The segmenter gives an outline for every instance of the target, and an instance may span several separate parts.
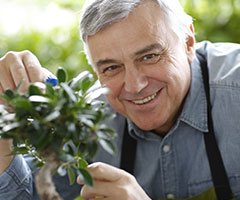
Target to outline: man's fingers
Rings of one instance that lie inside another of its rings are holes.
[[[4,92],[3,88],[0,82],[0,94]]]
[[[121,178],[124,173],[124,175],[128,174],[124,171],[120,169],[104,163],[100,162],[96,162],[96,163],[91,164],[88,166],[88,170],[90,174],[91,174],[93,178],[97,180],[110,181],[116,181]]]
[[[82,187],[81,194],[82,197],[87,200],[97,198],[106,200],[131,199],[149,199],[149,198],[133,176],[125,171],[109,165],[100,162],[94,163],[88,166],[88,172],[92,175],[93,179],[93,187],[85,185]]]
[[[29,51],[24,51],[19,53],[22,59],[23,63],[25,67],[26,72],[29,78],[29,81],[33,83],[34,82],[43,82],[45,79],[45,75],[42,67],[39,61],[36,56]]]
[[[8,89],[12,89],[16,87],[11,73],[10,66],[11,64],[16,62],[17,56],[12,52],[8,52],[5,56],[0,59],[0,81],[3,91],[7,90]]]
[[[49,71],[42,67],[39,61],[36,56],[29,51],[23,51],[21,52],[9,52],[4,56],[0,59],[0,82],[2,87],[2,91],[4,91],[8,89],[13,89],[20,84],[21,84],[20,89],[21,92],[25,92],[28,88],[30,83],[41,82],[45,82],[45,80],[50,76],[54,76]]]
[[[17,86],[20,84],[21,84],[20,91],[22,92],[26,91],[29,85],[29,80],[27,72],[25,67],[21,60],[18,57],[17,62],[15,62],[11,63],[10,68],[11,77],[13,78],[14,85]]]
[[[81,196],[85,199],[98,199],[107,198],[107,195],[111,196],[112,194],[111,192],[113,188],[112,189],[111,184],[110,182],[106,182],[95,180],[94,179],[94,183],[93,187],[85,185],[82,188],[81,192]]]
[[[0,82],[0,95],[4,92],[3,88]],[[2,100],[1,95],[0,97],[0,105],[4,103],[3,98]]]
[[[112,181],[117,181],[121,176],[120,169],[118,169],[114,167],[104,163],[98,162],[91,164],[88,166],[88,170],[90,174],[91,174],[93,178],[97,180]]]
[[[126,172],[122,170],[107,164],[100,162],[95,162],[97,163],[90,164],[87,169],[88,171],[91,175],[95,182],[96,181],[102,181],[111,182],[116,181],[122,177],[124,172],[125,176],[127,174]],[[77,181],[78,184],[83,185],[84,183],[80,176],[78,176]]]
[[[0,59],[0,80],[3,90],[12,89],[16,88],[16,87],[20,82],[21,84],[20,92],[21,91],[25,91],[27,87],[29,84],[29,80],[27,72],[19,52],[8,52],[5,56]]]
[[[47,82],[46,81],[49,77],[52,78],[57,79],[57,77],[51,72],[47,69],[46,68],[42,68],[42,73],[43,71],[42,75],[43,73],[43,82]]]

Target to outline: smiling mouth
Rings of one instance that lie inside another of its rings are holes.
[[[132,101],[134,104],[141,105],[145,104],[153,100],[153,98],[154,100],[157,95],[157,92],[153,94],[142,99]]]

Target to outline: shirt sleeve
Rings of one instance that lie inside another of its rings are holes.
[[[21,155],[16,155],[9,167],[0,175],[0,199],[11,200],[15,199],[22,200],[28,200],[32,199],[32,192],[33,189],[32,184],[32,174],[30,169],[24,159]]]

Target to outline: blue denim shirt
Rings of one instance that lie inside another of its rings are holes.
[[[154,200],[161,198],[185,198],[197,195],[213,186],[212,180],[204,143],[203,132],[208,131],[207,122],[207,108],[201,72],[198,60],[195,58],[191,66],[192,77],[191,86],[183,107],[181,114],[172,128],[164,138],[160,137],[153,133],[149,132],[145,132],[141,130],[128,120],[128,126],[129,132],[132,137],[136,138],[138,143],[135,164],[134,175],[139,183],[150,197]],[[203,44],[207,44],[207,56],[210,78],[210,87],[214,130],[221,153],[230,182],[233,193],[234,192],[236,199],[240,200],[240,95],[240,45],[236,44],[203,42],[198,44],[198,48],[202,48]],[[7,170],[0,177],[0,200],[23,199],[37,199],[33,184],[32,176],[28,166],[21,156],[17,156]],[[119,167],[120,163],[120,152],[125,122],[125,119],[118,114],[115,119],[109,125],[117,131],[118,135],[115,142],[119,152],[113,157],[100,148],[94,161],[101,161]],[[79,193],[80,187],[76,185],[69,187],[65,177],[55,177],[55,182],[64,199],[71,200]],[[32,192],[35,196],[31,198]]]

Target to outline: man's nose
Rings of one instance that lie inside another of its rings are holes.
[[[126,68],[125,72],[124,83],[124,87],[126,91],[130,93],[137,94],[141,92],[148,84],[148,80],[146,75],[141,71],[134,66],[134,67],[129,68],[131,69]]]

